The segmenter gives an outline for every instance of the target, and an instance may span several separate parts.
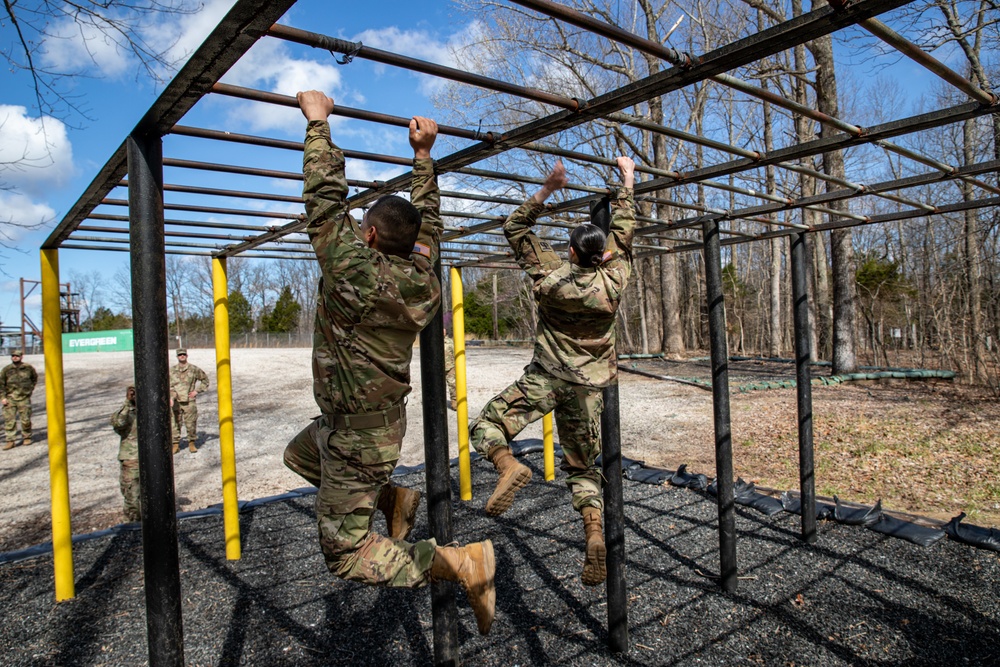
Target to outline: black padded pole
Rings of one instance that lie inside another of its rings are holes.
[[[451,510],[451,487],[447,422],[447,406],[445,390],[443,317],[440,308],[429,325],[420,333],[420,357],[426,472],[426,490],[430,532],[440,546],[453,541]],[[456,605],[453,586],[446,582],[436,582],[431,584],[434,649],[434,664],[440,667],[459,666],[459,660]],[[435,269],[440,277],[440,263]]]
[[[184,660],[181,600],[170,417],[163,201],[162,196],[162,142],[160,136],[132,134],[127,141],[129,192],[132,304],[134,339],[134,373],[136,392],[142,520],[142,534],[149,663],[151,667],[183,666]]]
[[[808,322],[807,237],[803,232],[789,235],[793,300],[793,311],[797,388],[801,515],[801,536],[806,543],[816,543],[817,532],[813,438],[809,330]]]
[[[603,230],[606,235],[610,234],[611,216],[611,208],[609,196],[604,196],[591,204],[590,212],[590,222]]]
[[[720,235],[718,220],[707,219],[703,223],[704,251],[711,351],[714,420],[719,523],[720,563],[720,582],[724,591],[735,592],[737,585],[737,569],[733,470],[728,371],[728,351],[725,306],[722,277]]]
[[[622,653],[628,650],[627,598],[626,593],[625,566],[624,515],[619,406],[619,388],[617,382],[603,389],[604,407],[601,417],[602,445],[602,464],[604,479],[603,495],[605,508],[604,524],[607,552],[607,572],[606,589],[608,605],[608,645],[611,652]]]

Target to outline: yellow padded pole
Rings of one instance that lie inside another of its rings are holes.
[[[58,258],[58,249],[41,250],[42,311],[46,401],[48,454],[49,458],[55,593],[57,602],[75,597],[74,570],[72,548],[72,535],[69,490],[62,348],[62,330]]]
[[[471,465],[469,443],[468,408],[467,397],[465,340],[464,321],[464,291],[460,269],[453,266],[450,270],[453,316],[452,320],[455,360],[457,407],[456,413],[459,456],[460,499],[464,501],[472,500]]]
[[[218,394],[219,431],[221,463],[224,527],[227,560],[239,560],[241,552],[233,414],[230,340],[228,302],[228,287],[226,258],[214,257],[212,263],[215,338]]]
[[[553,423],[553,413],[544,414],[542,422],[543,437],[544,473],[546,481],[551,481],[555,479]]]

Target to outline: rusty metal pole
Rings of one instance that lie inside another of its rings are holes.
[[[794,233],[789,236],[793,303],[793,311],[797,390],[801,515],[801,536],[804,541],[811,544],[817,541],[816,519],[815,473],[814,469],[810,356],[808,312],[807,251],[807,236],[803,233]]]
[[[423,411],[427,506],[430,533],[439,545],[449,544],[453,539],[451,508],[451,484],[448,448],[447,407],[444,373],[444,326],[442,313],[440,309],[420,334],[420,365]],[[457,667],[460,663],[458,641],[456,602],[452,585],[446,582],[432,582],[430,586],[432,607],[434,650],[434,663],[436,667]],[[439,261],[434,268],[439,277],[441,269]]]
[[[129,184],[132,295],[135,347],[134,357],[141,492],[143,559],[149,663],[152,667],[183,667],[184,658],[177,526],[171,440],[164,231],[162,197],[162,139],[156,134],[133,135],[127,139]]]

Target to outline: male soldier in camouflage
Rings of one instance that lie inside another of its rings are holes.
[[[505,222],[504,231],[518,261],[531,278],[539,314],[534,355],[521,378],[489,402],[469,429],[474,448],[493,463],[500,475],[494,492],[485,504],[488,515],[500,515],[511,506],[515,493],[529,482],[532,470],[515,460],[508,443],[529,424],[555,409],[560,443],[564,453],[561,468],[566,471],[573,507],[583,515],[586,545],[582,583],[595,586],[606,579],[606,551],[602,530],[601,470],[594,463],[600,451],[600,415],[603,409],[602,388],[612,383],[617,375],[615,348],[615,316],[630,273],[632,236],[635,225],[633,190],[634,162],[625,156],[617,159],[623,182],[614,205],[610,238],[597,226],[587,223],[572,230],[568,262],[564,262],[553,249],[530,230],[538,215],[545,210],[544,199],[568,183],[563,165],[558,162],[538,193],[519,207]]]
[[[444,337],[444,354],[446,381],[449,398],[449,409],[456,411],[457,407],[456,369],[454,341],[445,328]]]
[[[133,522],[141,520],[141,509],[138,452],[136,420],[135,390],[134,386],[129,386],[126,391],[126,400],[120,409],[110,417],[110,425],[120,437],[120,442],[118,456],[120,463],[120,488],[124,501],[124,512],[127,520]]]
[[[38,379],[37,373],[31,365],[22,362],[22,350],[16,349],[11,352],[11,363],[0,370],[0,398],[5,426],[6,443],[2,450],[9,450],[15,447],[16,423],[20,418],[23,445],[30,445],[32,429],[31,417],[32,413],[30,399]]]
[[[342,578],[377,585],[417,588],[435,579],[460,582],[473,608],[480,632],[486,635],[492,622],[495,602],[493,545],[488,541],[461,546],[438,547],[433,539],[410,543],[404,541],[413,525],[420,493],[391,485],[388,481],[399,457],[405,426],[404,397],[411,391],[409,369],[415,337],[431,320],[440,303],[440,286],[434,271],[443,226],[439,212],[440,201],[430,151],[438,131],[433,120],[414,116],[409,125],[409,139],[414,151],[411,201],[394,196],[381,197],[366,213],[359,228],[348,212],[344,153],[331,141],[328,119],[335,102],[319,91],[299,92],[298,103],[308,122],[303,164],[307,230],[321,268],[315,325],[313,358],[314,396],[323,414],[289,443],[284,454],[285,465],[319,487],[316,503],[321,545],[329,571]],[[385,512],[390,538],[371,532],[375,509]]]
[[[181,434],[181,424],[185,425],[190,453],[197,453],[197,414],[196,396],[209,388],[209,379],[204,371],[187,361],[187,349],[181,348],[175,352],[179,363],[170,368],[170,391],[173,420],[172,427],[173,453],[178,453]]]

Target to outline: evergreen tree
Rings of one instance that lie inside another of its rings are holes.
[[[245,297],[239,290],[231,291],[228,298],[230,334],[244,334],[253,330],[253,321],[251,305]]]
[[[274,307],[262,320],[264,331],[275,333],[285,333],[297,331],[301,306],[296,302],[288,285],[284,286]]]

